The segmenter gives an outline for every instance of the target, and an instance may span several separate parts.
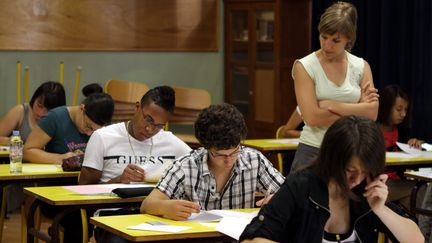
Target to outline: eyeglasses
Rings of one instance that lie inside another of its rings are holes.
[[[209,151],[212,157],[216,158],[217,159],[221,159],[234,158],[238,156],[242,151],[242,150],[241,146],[238,146],[232,153],[228,154],[220,154],[216,152],[214,152],[210,150]]]
[[[87,117],[87,116],[83,110],[83,122],[84,130],[85,132],[89,132],[90,134],[94,132],[96,129],[97,131],[97,128],[93,128],[91,124],[87,121],[86,121],[85,117]]]
[[[143,118],[147,125],[151,130],[152,131],[159,131],[165,127],[165,124],[159,124],[155,123],[153,118],[151,116],[144,114],[144,112],[142,108],[141,111]]]

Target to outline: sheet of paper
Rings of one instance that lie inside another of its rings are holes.
[[[289,139],[273,139],[268,141],[272,143],[287,144],[297,144],[298,146],[299,142],[299,139],[297,138],[293,138]]]
[[[137,225],[133,226],[130,226],[126,227],[127,229],[140,230],[152,231],[165,232],[177,233],[182,231],[190,229],[191,227],[187,226],[183,226],[163,225],[152,225],[145,223]]]
[[[51,165],[49,164],[45,165],[39,164],[41,165],[29,165],[23,164],[23,173],[27,173],[42,172],[55,172],[62,171],[60,166],[56,165]]]
[[[409,146],[408,144],[404,143],[397,142],[398,147],[403,151],[410,154],[415,155],[426,157],[432,157],[432,152],[423,151],[419,149],[414,148]]]
[[[192,213],[192,215],[185,221],[194,222],[209,222],[218,221],[222,219],[222,216],[210,213],[212,212],[210,211],[202,211],[199,213]]]
[[[145,182],[155,183],[158,182],[161,176],[165,169],[169,167],[172,164],[173,160],[168,159],[164,159],[162,164],[160,163],[146,163],[143,165],[141,165],[145,172]]]
[[[9,151],[9,146],[0,146],[0,151]]]
[[[99,194],[110,194],[113,189],[118,188],[125,188],[146,187],[153,187],[156,185],[152,184],[98,184],[94,185],[84,185],[66,186],[62,187],[73,192],[84,195]]]
[[[255,217],[258,213],[258,210],[253,212],[243,212],[228,210],[210,210],[209,213],[221,216],[222,217],[227,217],[240,218],[251,219]]]
[[[420,146],[425,150],[431,152],[432,150],[432,144],[426,143],[424,143]]]
[[[419,155],[407,154],[409,153],[401,152],[386,152],[386,158],[396,158],[407,159],[412,158],[419,157]]]
[[[247,225],[251,222],[252,218],[244,218],[228,217],[224,217],[219,223],[216,228],[217,231],[224,234],[229,236],[237,240],[238,241],[241,234],[244,230]]]

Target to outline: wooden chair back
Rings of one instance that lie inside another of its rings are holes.
[[[211,98],[210,94],[207,90],[203,89],[182,87],[172,87],[175,91],[176,102],[175,109],[174,113],[170,120],[170,124],[193,124],[198,116],[199,112],[203,109],[207,107],[211,104]]]
[[[170,125],[176,124],[185,125],[193,125],[202,109],[203,109],[211,105],[211,95],[207,90],[203,89],[182,87],[172,87],[175,91],[176,103],[174,112],[169,122]],[[193,148],[199,147],[199,143],[193,134],[174,133],[175,135],[181,139]]]
[[[108,80],[105,86],[105,92],[111,95],[115,103],[114,110],[113,119],[112,117],[113,122],[119,122],[129,120],[132,118],[135,113],[135,103],[140,101],[142,97],[149,89],[148,85],[139,82],[124,80]]]

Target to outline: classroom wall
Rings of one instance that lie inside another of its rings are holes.
[[[206,89],[212,93],[212,103],[219,103],[223,101],[224,76],[223,71],[223,16],[222,12],[223,6],[220,6],[219,48],[218,52],[68,52],[0,51],[0,116],[4,115],[16,102],[16,63],[19,59],[22,64],[22,87],[24,87],[24,67],[29,65],[29,98],[38,85],[47,80],[59,81],[59,64],[62,60],[65,65],[64,74],[67,103],[71,105],[73,94],[73,83],[75,79],[75,73],[77,66],[82,66],[80,88],[95,81],[103,85],[108,79],[123,79],[144,82],[151,87],[162,84],[202,88]],[[82,101],[83,97],[80,91],[77,101]],[[25,95],[22,91],[22,100]]]

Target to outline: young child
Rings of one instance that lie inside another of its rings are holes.
[[[379,103],[379,110],[377,120],[385,139],[385,144],[387,151],[399,151],[396,142],[400,141],[407,143],[411,146],[419,149],[424,141],[414,138],[409,138],[408,124],[409,122],[409,112],[410,108],[408,95],[397,85],[388,85],[380,92]]]

